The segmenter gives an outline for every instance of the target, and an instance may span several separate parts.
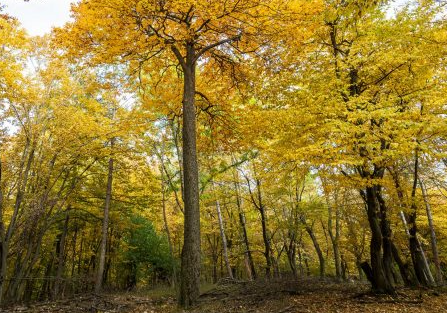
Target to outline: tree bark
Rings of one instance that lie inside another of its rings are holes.
[[[104,212],[102,226],[102,232],[100,248],[97,274],[95,282],[95,292],[100,292],[102,288],[104,269],[106,253],[107,241],[108,230],[109,220],[109,213],[112,197],[113,172],[114,170],[114,159],[110,156],[108,164],[108,174],[106,190],[106,195],[104,208]],[[111,143],[111,149],[113,149],[114,143],[114,138],[112,138]]]
[[[395,293],[395,289],[391,282],[387,277],[384,267],[382,257],[382,242],[383,244],[382,231],[380,221],[379,209],[377,201],[377,190],[378,186],[367,187],[365,195],[366,199],[368,220],[371,231],[370,253],[371,263],[371,281],[373,290],[378,293],[388,293],[393,294]]]
[[[382,234],[383,254],[382,258],[383,262],[384,271],[387,279],[391,284],[395,284],[395,274],[393,270],[393,263],[392,238],[392,232],[390,222],[388,216],[388,210],[384,200],[381,194],[381,188],[377,186],[376,195],[377,199],[380,210],[380,225]]]
[[[186,58],[179,59],[183,69],[184,79],[183,108],[183,122],[182,135],[183,143],[184,197],[184,240],[181,261],[181,273],[180,294],[179,301],[180,305],[186,308],[190,307],[196,303],[199,296],[201,258],[200,225],[199,195],[198,188],[198,167],[196,143],[195,81],[196,59],[194,43],[188,42],[186,45]]]

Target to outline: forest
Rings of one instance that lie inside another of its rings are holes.
[[[447,311],[447,74],[447,0],[409,0],[400,5],[390,0],[84,0],[71,4],[71,21],[44,36],[29,36],[18,19],[0,10],[0,312],[180,312],[182,308],[198,312],[405,312]]]

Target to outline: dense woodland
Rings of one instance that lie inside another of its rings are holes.
[[[345,0],[83,0],[72,6],[72,21],[44,37],[29,37],[13,16],[0,15],[0,299],[2,304],[35,300],[58,299],[78,293],[152,288],[163,284],[179,290],[178,302],[186,308],[197,303],[200,284],[215,283],[223,279],[248,280],[317,276],[369,282],[374,292],[393,294],[399,286],[441,286],[447,275],[447,1],[408,1],[399,7],[392,1]]]

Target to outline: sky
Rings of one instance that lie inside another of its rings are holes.
[[[5,6],[4,11],[10,15],[18,18],[18,19],[31,36],[42,35],[51,31],[51,28],[55,26],[63,26],[70,18],[70,4],[74,0],[30,0],[26,2],[22,0],[0,0],[0,4]]]

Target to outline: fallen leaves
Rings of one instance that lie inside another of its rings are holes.
[[[221,284],[201,296],[199,305],[187,312],[194,313],[318,313],[346,313],[363,312],[367,313],[378,312],[409,312],[414,313],[427,312],[444,312],[447,306],[447,294],[441,290],[437,291],[413,289],[400,289],[396,296],[382,295],[378,296],[370,293],[368,285],[360,282],[352,283],[336,283],[332,279],[304,278],[297,280],[278,280]],[[147,296],[143,296],[129,293],[96,295],[96,294],[84,295],[57,301],[37,303],[26,306],[22,305],[0,310],[0,312],[17,313],[57,313],[61,312],[80,313],[88,312],[95,313],[177,313],[184,312],[177,307],[176,300],[171,296],[154,295],[149,292]]]

